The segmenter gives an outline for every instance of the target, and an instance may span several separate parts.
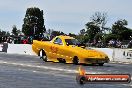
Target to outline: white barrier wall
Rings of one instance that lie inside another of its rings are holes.
[[[107,54],[110,59],[110,61],[125,62],[132,63],[132,49],[123,49],[109,48],[91,48],[93,49],[104,52],[106,54]],[[32,45],[28,44],[8,44],[8,46],[7,53],[18,54],[24,54],[31,55],[35,55],[35,54],[32,50]]]
[[[0,45],[0,51],[2,51],[2,49],[3,45],[1,43]]]
[[[28,44],[8,44],[8,46],[7,53],[14,54],[24,54],[31,55],[35,55],[33,51],[32,50],[32,45]]]
[[[132,49],[114,49],[113,53],[113,57],[114,61],[127,62],[132,63]]]

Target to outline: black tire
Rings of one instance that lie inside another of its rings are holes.
[[[83,76],[76,76],[76,80],[78,84],[82,85],[86,83],[86,78]]]
[[[73,64],[78,65],[79,64],[79,60],[78,57],[74,57],[73,60]]]
[[[98,62],[99,66],[103,66],[105,64],[103,63],[99,63]]]
[[[66,60],[64,59],[62,59],[62,63],[66,63]]]
[[[66,63],[66,60],[64,59],[58,59],[59,63]]]
[[[79,81],[81,85],[85,84],[86,79],[84,78],[86,77],[81,77]]]
[[[40,59],[41,59],[46,62],[49,61],[47,59],[46,52],[45,54],[44,50],[40,50],[39,55],[40,55]]]

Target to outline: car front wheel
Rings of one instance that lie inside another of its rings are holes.
[[[99,66],[103,66],[105,64],[103,63],[99,63]]]
[[[79,64],[79,60],[78,57],[74,57],[73,60],[73,64],[78,65]]]
[[[40,50],[40,54],[38,55],[40,55],[40,59],[41,59],[46,62],[49,61],[47,59],[46,52],[45,54],[44,50]]]

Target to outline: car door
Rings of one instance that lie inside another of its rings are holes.
[[[65,41],[60,39],[59,37],[58,40],[58,41],[55,45],[56,48],[57,46],[57,56],[55,57],[64,59],[69,62],[70,61],[71,61],[72,54],[71,50],[72,49],[64,44]]]
[[[57,37],[53,42],[52,46],[50,47],[53,57],[52,59],[57,60],[57,58],[60,58],[60,54],[59,49],[60,48],[62,44],[62,40],[61,39]]]
[[[64,49],[65,48],[63,43],[62,39],[58,38],[57,41],[56,43],[55,41],[55,46],[57,49],[57,58],[64,58],[64,53],[61,52],[65,52]]]
[[[67,60],[65,61],[70,62],[71,61],[72,53],[70,49],[70,48],[65,45],[64,44],[63,42],[65,41],[59,38],[56,38],[53,43],[55,44],[51,47],[54,48],[52,50],[54,58],[55,59],[57,60],[57,58],[61,58]]]

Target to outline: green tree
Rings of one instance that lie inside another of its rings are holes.
[[[89,38],[90,39],[88,35],[87,34],[85,35],[78,35],[77,34],[76,39],[78,39],[80,43],[85,43],[89,42]]]
[[[125,20],[121,20],[123,19],[119,20],[112,25],[112,33],[115,34],[120,34],[120,32],[124,30],[125,29],[126,29],[127,24],[128,26],[128,22],[124,19]]]
[[[67,35],[75,38],[76,38],[76,34],[70,33]]]
[[[95,23],[93,24],[99,27],[100,29],[101,34],[102,33],[106,33],[107,30],[108,32],[108,28],[106,27],[105,26],[107,22],[107,17],[108,17],[107,13],[95,12],[96,13],[91,16],[93,17],[90,17],[91,22]]]
[[[12,33],[14,36],[18,36],[18,31],[16,26],[14,24],[12,28]]]
[[[51,36],[56,37],[54,36],[64,35],[64,33],[60,31],[52,31]]]
[[[93,14],[90,18],[90,23],[89,21],[86,25],[85,23],[86,29],[85,33],[83,28],[81,31],[80,29],[80,34],[84,34],[86,35],[82,36],[82,39],[86,39],[83,41],[87,42],[91,42],[101,40],[103,35],[106,34],[106,31],[109,31],[109,28],[105,27],[105,26],[107,22],[107,13],[95,12],[95,14]]]
[[[6,33],[6,36],[10,36],[10,34],[8,30]]]
[[[122,20],[119,20],[112,25],[112,34],[114,34],[118,35],[120,40],[126,40],[130,39],[130,36],[132,36],[132,30],[126,27],[128,24],[127,20],[123,19],[125,20],[120,19]]]
[[[103,43],[107,43],[111,40],[114,39],[115,40],[119,39],[119,35],[114,34],[110,33],[111,34],[106,34],[104,37],[103,41],[105,42]]]
[[[51,36],[51,35],[54,30],[53,29],[49,29],[46,31],[49,36]]]
[[[33,8],[29,8],[26,10],[26,14],[24,20],[24,24],[22,26],[22,32],[27,36],[32,36],[37,39],[39,36],[40,38],[40,34],[41,36],[46,30],[45,26],[44,25],[43,10],[38,9],[40,8],[34,7]]]
[[[86,32],[88,37],[91,42],[93,41],[96,34],[100,33],[100,29],[99,26],[96,25],[92,22],[88,22],[86,25],[87,32],[86,30]]]
[[[1,31],[1,36],[5,36],[6,35],[6,31]]]
[[[84,35],[86,33],[85,30],[86,29],[82,29],[81,31],[80,29],[80,35]]]
[[[99,33],[97,33],[94,37],[94,38],[96,41],[103,40],[103,34]]]
[[[17,30],[18,35],[21,35],[23,33],[19,30]]]

